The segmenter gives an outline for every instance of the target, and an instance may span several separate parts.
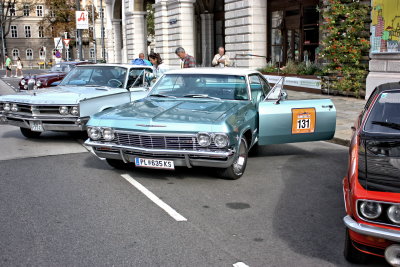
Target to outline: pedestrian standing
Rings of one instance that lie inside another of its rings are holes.
[[[151,53],[149,56],[149,60],[152,64],[154,68],[155,79],[156,78],[158,78],[163,75],[162,74],[168,70],[168,67],[164,64],[160,54],[156,53]]]
[[[184,48],[180,47],[179,47],[175,50],[175,54],[181,59],[181,68],[192,68],[196,67],[196,62],[194,57],[189,55],[185,52]]]
[[[131,63],[133,65],[142,65],[151,66],[151,62],[150,61],[145,59],[144,53],[140,53],[138,58],[132,60]]]
[[[219,47],[218,50],[218,54],[215,55],[212,61],[212,65],[215,67],[226,67],[231,65],[229,57],[225,54],[225,50],[224,47]]]
[[[17,65],[16,68],[15,73],[15,77],[21,77],[22,79],[23,75],[23,71],[22,73],[23,65],[21,61],[20,57],[18,57],[16,65]],[[20,74],[20,76],[18,76],[18,71]]]
[[[12,62],[10,58],[9,59],[8,55],[5,55],[5,59],[6,73],[4,77],[8,77],[8,72],[10,73],[10,77],[12,77],[12,73],[11,66]]]

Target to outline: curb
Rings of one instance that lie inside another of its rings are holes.
[[[333,139],[329,140],[326,141],[328,142],[344,146],[349,147],[350,145],[350,140],[334,137]]]

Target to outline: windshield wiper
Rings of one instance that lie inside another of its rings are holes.
[[[149,96],[158,97],[162,97],[173,98],[177,98],[174,96],[167,95],[161,94],[150,94]]]
[[[183,96],[184,97],[199,98],[208,98],[217,100],[221,101],[221,98],[215,97],[210,96],[206,94],[188,94]]]
[[[398,130],[400,130],[400,124],[398,123],[389,122],[379,121],[372,121],[372,124],[380,125],[386,127]]]

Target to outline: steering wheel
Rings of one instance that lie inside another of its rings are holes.
[[[118,88],[122,86],[123,84],[122,82],[116,79],[110,79],[107,83],[108,86],[112,87],[116,87]]]

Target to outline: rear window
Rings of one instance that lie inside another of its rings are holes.
[[[368,132],[391,133],[400,134],[400,91],[393,92],[384,92],[379,95],[377,100],[372,108],[364,129]]]

